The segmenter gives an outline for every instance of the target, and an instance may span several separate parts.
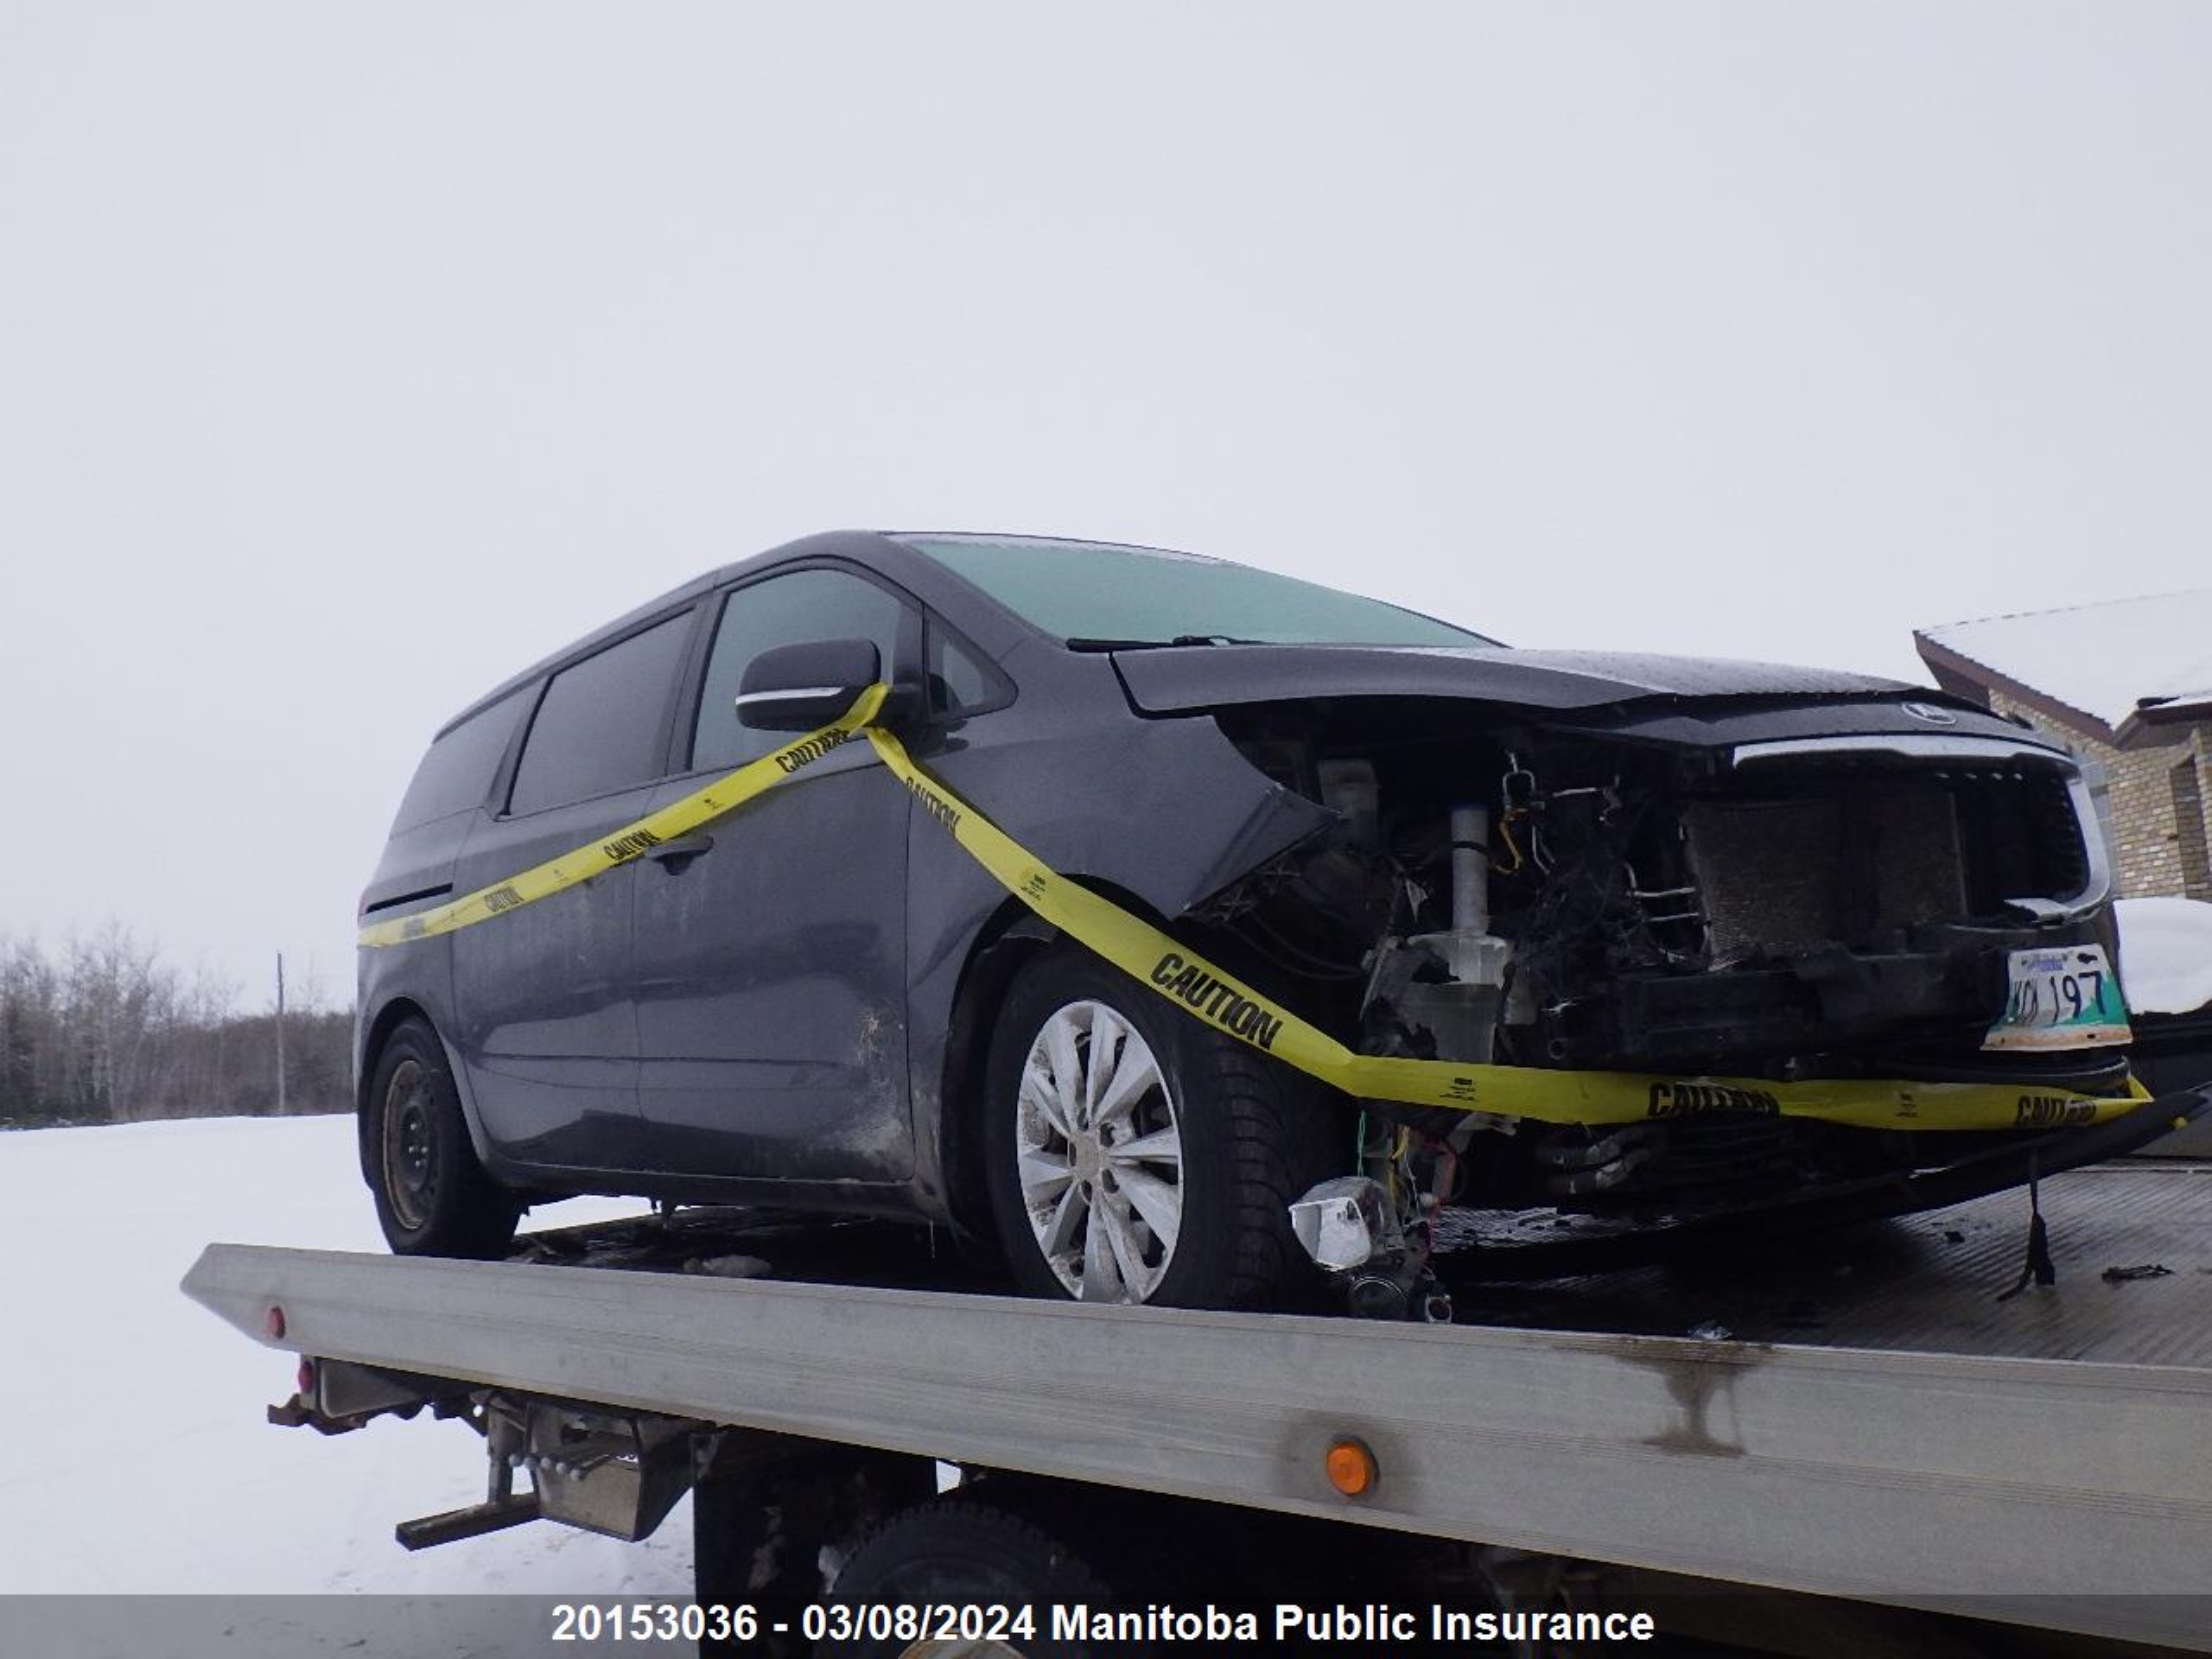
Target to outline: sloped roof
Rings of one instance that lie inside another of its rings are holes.
[[[1983,670],[1971,677],[2006,682],[2087,717],[2091,725],[2115,734],[2133,718],[2154,719],[2163,712],[2202,708],[2212,717],[2212,588],[1951,623],[1916,632],[1916,642],[1932,669]]]

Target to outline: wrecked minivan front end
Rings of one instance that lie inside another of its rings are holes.
[[[1855,1077],[2018,1085],[2019,1129],[2050,1129],[2071,1120],[2038,1107],[2038,1090],[2123,1096],[2129,1088],[2107,849],[2088,784],[2072,757],[1990,714],[1876,681],[1809,689],[1758,677],[1747,691],[1714,685],[1728,664],[1685,664],[1692,695],[1603,679],[1571,695],[1547,683],[1540,707],[1487,696],[1458,699],[1402,683],[1402,662],[1381,664],[1384,693],[1243,702],[1232,690],[1213,714],[1249,761],[1282,786],[1332,808],[1334,829],[1217,893],[1192,916],[1230,953],[1369,1054],[1649,1077],[1645,1118],[1599,1128],[1484,1114],[1478,1125],[1507,1132],[1470,1151],[1465,1116],[1370,1102],[1376,1116],[1449,1141],[1460,1191],[1472,1201],[1617,1213],[1710,1211],[1974,1157],[2001,1132],[1872,1130],[1783,1116],[1759,1083]],[[1499,652],[1546,677],[1598,659]],[[1225,676],[1238,652],[1206,652]],[[1164,695],[1139,671],[1132,692]]]

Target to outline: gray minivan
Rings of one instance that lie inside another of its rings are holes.
[[[794,543],[681,587],[498,686],[438,733],[406,794],[363,901],[357,1052],[362,1166],[395,1249],[468,1255],[502,1249],[527,1204],[579,1192],[887,1215],[948,1225],[1039,1294],[1202,1306],[1267,1301],[1301,1260],[1286,1210],[1316,1179],[1363,1169],[1409,1206],[1458,1201],[1641,1217],[1732,1214],[1825,1194],[1898,1194],[1931,1168],[1985,1189],[2050,1170],[2133,1111],[2104,851],[2073,759],[2014,723],[1945,693],[1852,674],[1656,657],[1520,651],[1402,608],[1191,554],[1037,538],[838,532]],[[1174,944],[1147,980],[1064,937],[962,847],[864,741],[814,741],[773,791],[668,836],[642,821],[842,716],[880,683],[880,724],[918,766],[1042,861]],[[1487,1068],[1479,1115],[1355,1099],[1270,1053],[1271,1023],[1238,983],[1356,1053]],[[1600,1125],[1543,1109],[1567,1071],[1650,1104]],[[1895,1103],[1877,1122],[1792,1116],[1793,1087]],[[594,874],[525,895],[521,874],[594,848]],[[1976,1087],[1984,1116],[1945,1118]],[[467,925],[435,920],[473,895]]]

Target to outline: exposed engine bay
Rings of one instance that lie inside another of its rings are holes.
[[[1640,1216],[1738,1207],[1751,1197],[1955,1160],[1988,1135],[1872,1132],[1783,1117],[1753,1091],[1698,1080],[1878,1077],[2043,1084],[2098,1094],[2126,1089],[2126,1058],[2110,1036],[2009,1048],[1994,1033],[2008,1015],[2008,959],[2034,947],[2094,946],[2116,966],[2107,859],[2088,791],[2071,758],[1981,714],[1963,718],[1925,704],[1926,733],[1903,733],[1897,702],[1806,735],[1802,710],[1738,706],[1719,715],[1476,709],[1463,702],[1351,700],[1236,709],[1220,719],[1247,759],[1277,782],[1333,810],[1337,829],[1222,892],[1196,916],[1245,965],[1369,1053],[1522,1066],[1656,1074],[1646,1122],[1599,1130],[1369,1103],[1372,1143],[1432,1160],[1423,1183],[1448,1199]]]

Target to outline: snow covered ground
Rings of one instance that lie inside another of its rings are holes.
[[[2171,896],[2120,899],[2117,908],[2121,936],[2121,972],[2128,1007],[2137,1013],[2180,1014],[2212,1005],[2212,904]]]
[[[481,1441],[462,1424],[383,1421],[340,1438],[267,1426],[262,1408],[291,1393],[291,1362],[245,1340],[180,1294],[176,1285],[205,1243],[219,1240],[363,1250],[384,1248],[354,1159],[350,1117],[208,1120],[0,1135],[0,1593],[289,1593],[688,1595],[690,1583],[689,1510],[678,1510],[652,1541],[632,1546],[542,1523],[410,1555],[391,1541],[393,1522],[480,1499]],[[226,1652],[258,1655],[321,1650],[300,1638],[301,1605],[250,1614]],[[639,1211],[636,1203],[582,1199],[535,1213],[527,1225],[566,1224]],[[470,1641],[470,1653],[505,1652],[499,1642]],[[542,1636],[512,1650],[544,1653]]]

